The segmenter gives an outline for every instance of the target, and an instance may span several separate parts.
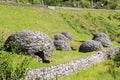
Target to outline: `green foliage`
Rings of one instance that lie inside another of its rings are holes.
[[[117,0],[93,0],[94,2],[94,7],[99,9],[102,8],[113,9],[117,9],[119,8],[116,8],[120,6],[119,4],[120,0],[115,1]]]
[[[12,67],[10,63],[8,62],[10,62],[8,56],[1,55],[3,54],[1,52],[0,55],[0,80],[9,80],[13,77],[11,76],[13,68]]]
[[[26,58],[20,63],[15,67],[12,66],[12,62],[10,57],[12,54],[13,53],[8,53],[8,54],[3,51],[0,51],[0,80],[15,80],[24,79],[25,74],[26,75],[28,63],[29,63],[27,59]]]
[[[15,80],[23,78],[24,80],[24,76],[27,74],[27,70],[29,69],[27,69],[29,62],[27,59],[26,57],[18,66],[17,65],[13,75],[14,77],[14,79],[12,80]]]
[[[118,80],[119,79],[118,74],[120,74],[120,71],[116,69],[119,69],[120,67],[120,51],[119,54],[118,52],[116,56],[115,54],[115,56],[112,60],[108,60],[110,61],[106,63],[106,64],[108,68],[107,72],[112,76],[114,80]]]
[[[61,0],[46,0],[45,4],[46,2],[46,5],[55,6],[60,6],[61,4]]]
[[[87,8],[91,8],[91,0],[2,0],[5,1],[11,1],[24,3],[37,4],[41,4],[42,2],[47,5],[54,6],[65,6],[72,7]],[[99,9],[103,8],[112,9],[120,9],[120,0],[93,0],[94,5],[93,3],[94,8],[98,8]]]
[[[85,8],[91,8],[91,4],[90,1],[86,0],[88,1],[82,0],[81,0],[78,7]]]
[[[120,68],[120,51],[114,58],[113,60],[118,68],[119,66]]]
[[[114,61],[110,60],[106,63],[104,64],[107,65],[107,73],[108,73],[112,76],[114,80],[116,80],[116,76],[117,78],[116,73],[116,65]]]
[[[24,3],[37,4],[41,4],[41,0],[2,0],[5,1],[10,1],[18,3]]]

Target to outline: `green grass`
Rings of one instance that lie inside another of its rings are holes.
[[[108,68],[109,70],[108,66],[109,68],[109,65],[106,65],[112,61],[107,61],[103,63],[101,63],[90,68],[83,71],[79,72],[75,74],[64,78],[58,79],[59,80],[114,80],[113,76],[110,74]],[[120,78],[120,67],[116,68],[115,67],[116,75],[116,80],[119,80]]]
[[[48,9],[42,8],[26,7],[14,6],[0,5],[0,28],[1,32],[4,32],[5,36],[5,38],[9,36],[12,33],[17,32],[23,30],[32,30],[46,33],[47,34],[51,37],[53,38],[53,34],[54,35],[58,33],[60,33],[64,31],[67,31],[71,33],[76,37],[78,35],[74,30],[69,28],[69,25],[65,23],[63,18],[55,11]]]
[[[115,46],[120,46],[120,43],[118,43],[114,41],[113,44]]]
[[[100,11],[92,10],[82,10],[80,11],[65,11],[61,12],[63,11],[60,12],[62,16],[62,18],[63,16],[65,20],[70,26],[71,27],[78,33],[81,34],[81,38],[83,38],[82,35],[85,37],[85,35],[89,35],[89,37],[92,37],[92,35],[100,32],[104,32],[108,34],[113,41],[116,40],[116,41],[120,41],[119,36],[120,38],[120,22],[119,24],[120,18],[118,17],[120,17],[119,13],[117,13],[113,11],[105,10],[107,11],[103,10],[98,10]]]
[[[0,32],[4,34],[0,34],[1,37],[3,35],[5,39],[11,34],[22,30],[32,30],[34,31],[43,32],[50,36],[53,40],[54,39],[54,35],[63,32],[70,32],[74,37],[76,41],[74,41],[70,42],[70,44],[73,48],[77,50],[78,51],[70,51],[72,52],[64,51],[55,51],[53,55],[50,59],[52,60],[52,63],[48,64],[40,63],[35,61],[34,59],[28,58],[31,59],[30,62],[29,68],[33,68],[40,67],[55,65],[68,62],[72,60],[79,59],[79,58],[91,55],[93,53],[88,53],[86,54],[78,52],[79,47],[82,42],[83,41],[92,39],[93,35],[94,34],[98,32],[105,32],[110,35],[110,38],[114,41],[113,44],[113,45],[118,46],[120,46],[120,44],[116,42],[119,41],[120,41],[119,36],[120,38],[120,30],[119,25],[120,27],[119,18],[120,17],[119,13],[112,11],[104,11],[106,10],[100,11],[95,11],[83,10],[79,11],[57,10],[53,10],[45,8],[28,7],[22,6],[16,6],[0,5]],[[22,55],[12,54],[11,57],[12,63],[13,61],[13,66],[17,65],[17,63],[22,62],[20,61],[26,57]]]
[[[30,63],[29,62],[28,68],[33,68],[44,67],[56,65],[69,62],[73,60],[79,59],[85,57],[89,56],[96,53],[96,52],[85,53],[81,53],[76,51],[55,51],[53,56],[50,58],[48,58],[52,61],[50,62],[52,63],[48,64],[40,62],[38,62],[33,58],[29,56],[24,57],[26,56],[22,55],[20,55],[13,53],[14,54],[10,53],[4,51],[0,53],[2,53],[2,55],[8,56],[10,60],[11,64],[12,62],[13,67],[16,67],[17,65],[18,64],[24,60],[26,57]]]
[[[0,32],[4,32],[4,35],[6,39],[10,34],[23,30],[32,30],[46,33],[48,35],[53,39],[55,34],[60,33],[65,31],[69,32],[74,36],[75,40],[80,41],[92,39],[93,34],[100,32],[104,32],[110,35],[111,39],[116,41],[119,40],[119,34],[120,30],[119,25],[120,25],[119,20],[119,13],[112,11],[106,11],[104,10],[100,11],[96,11],[92,10],[92,11],[87,10],[75,11],[54,10],[51,10],[46,8],[42,8],[28,7],[16,6],[0,5]]]

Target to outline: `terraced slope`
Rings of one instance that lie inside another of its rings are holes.
[[[113,41],[114,45],[119,46],[120,44],[118,43],[116,43],[120,41],[120,22],[119,24],[120,18],[120,14],[114,11],[104,10],[85,10],[83,9],[78,11],[72,10],[64,10],[60,9],[52,10],[47,8],[31,7],[20,6],[16,6],[0,5],[0,30],[1,34],[0,35],[4,37],[5,40],[11,33],[12,33],[23,30],[31,30],[43,32],[50,36],[53,40],[55,34],[60,33],[65,31],[69,32],[75,37],[75,41],[71,42],[71,46],[75,48],[76,49],[78,49],[82,41],[92,39],[93,34],[97,33],[98,32],[104,32],[110,35],[110,36]],[[76,51],[70,52],[72,54],[69,56],[69,60],[66,60],[66,56],[70,53],[66,51],[55,51],[53,56],[53,60],[60,60],[60,62],[53,63],[53,65],[61,63],[65,63],[67,61],[67,62],[74,59],[77,59],[79,58],[81,54],[85,54],[83,53],[79,54],[78,51]],[[31,64],[33,68],[41,66],[45,66],[42,63],[40,64],[36,62],[35,63],[35,59],[32,64]],[[13,55],[15,56],[13,57],[11,57],[13,61],[14,62],[14,60],[16,61],[18,62],[21,61],[18,55]],[[60,56],[61,52],[63,55]],[[13,58],[16,56],[18,57],[14,58],[16,59]],[[16,63],[12,63],[15,65]],[[87,56],[91,54],[86,55]],[[20,56],[21,58],[23,57],[21,56]],[[6,51],[5,53],[7,53]],[[62,61],[61,59],[62,57]],[[3,41],[4,43],[4,40]],[[76,58],[75,57],[76,55]],[[36,65],[33,65],[34,64]],[[46,66],[46,63],[45,65]]]

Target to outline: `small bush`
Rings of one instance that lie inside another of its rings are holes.
[[[24,79],[25,76],[27,71],[27,66],[29,63],[27,59],[26,58],[14,68],[13,67],[11,63],[12,62],[9,57],[9,56],[13,54],[11,53],[9,53],[9,54],[3,51],[1,51],[0,54],[0,80],[15,80]]]
[[[120,70],[118,70],[120,67],[120,51],[113,59],[108,61],[106,64],[107,68],[108,66],[107,70],[108,68],[107,72],[112,76],[114,80],[118,80],[118,79],[120,75],[119,76]]]
[[[110,6],[110,9],[117,9],[115,8],[119,5],[117,3],[113,2],[112,2]]]
[[[81,6],[83,8],[90,8],[91,6],[90,2],[83,0],[81,0],[79,6],[80,7]]]
[[[120,51],[115,57],[114,59],[113,59],[117,67],[120,67]]]
[[[12,79],[11,75],[13,70],[12,66],[9,62],[9,58],[4,56],[5,55],[0,54],[0,80],[8,80]]]

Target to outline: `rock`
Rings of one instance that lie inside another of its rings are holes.
[[[69,43],[69,39],[65,36],[62,34],[56,34],[58,35],[54,35],[55,40],[54,43],[55,46],[57,50],[66,50],[70,51],[71,49]]]
[[[57,50],[66,50],[71,51],[71,48],[68,42],[61,40],[56,40],[55,39],[54,44]]]
[[[108,47],[112,46],[112,43],[108,35],[104,33],[99,33],[95,35],[94,34],[93,40],[101,42],[101,43],[104,47]]]
[[[5,50],[10,51],[15,50],[15,52],[24,54],[29,55],[37,55],[43,59],[44,62],[45,58],[46,57],[50,57],[52,54],[54,49],[54,45],[50,38],[45,34],[41,32],[36,32],[27,30],[23,30],[25,31],[18,32],[14,34],[11,34],[7,39],[4,46],[5,48]]]
[[[72,35],[68,32],[64,32],[60,33],[62,34],[67,38],[70,40],[73,40],[74,39]]]
[[[93,51],[102,50],[103,48],[102,44],[100,42],[92,40],[87,40],[89,41],[86,41],[80,45],[79,50],[79,52],[89,52]]]
[[[54,35],[55,40],[58,40],[69,41],[68,38],[67,38],[62,34],[58,34]]]

